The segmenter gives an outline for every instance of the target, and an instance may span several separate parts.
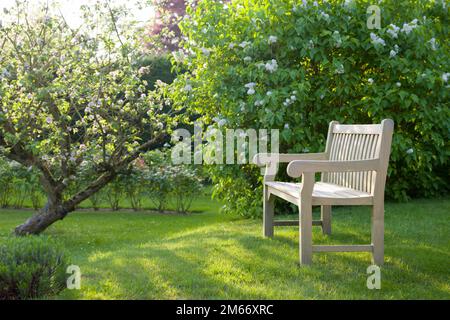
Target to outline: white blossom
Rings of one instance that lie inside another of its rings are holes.
[[[402,32],[406,33],[407,35],[416,28],[418,27],[417,23],[418,21],[419,20],[415,19],[409,23],[404,23],[402,28],[401,31]]]
[[[264,100],[258,100],[256,101],[255,101],[254,105],[256,106],[260,106],[264,105],[265,101],[264,103]]]
[[[250,56],[246,56],[244,59],[244,62],[248,63],[252,61],[252,58]]]
[[[275,36],[269,36],[268,41],[269,44],[272,44],[277,42],[278,38]]]
[[[406,153],[408,154],[412,154],[414,152],[413,148],[411,148],[407,150]]]
[[[344,6],[348,7],[352,5],[353,5],[353,1],[355,0],[345,0],[344,5]]]
[[[289,129],[289,125],[287,122],[284,126],[285,129]]]
[[[380,37],[375,34],[376,33],[371,33],[370,36],[371,39],[373,44],[375,45],[379,44],[383,46],[385,46],[386,45],[384,40]]]
[[[435,38],[433,38],[429,40],[428,43],[430,43],[432,50],[435,51],[437,50],[437,43]]]
[[[271,73],[275,72],[278,68],[277,60],[273,59],[272,60],[266,63],[265,65],[265,69]]]
[[[375,81],[371,78],[369,78],[368,81],[369,84],[373,84],[374,82]]]
[[[192,85],[188,84],[184,87],[184,91],[188,92],[192,91],[193,87],[192,89]]]
[[[450,75],[450,73],[445,73],[442,75],[442,79],[446,84],[448,81],[448,79]]]
[[[345,73],[345,69],[343,65],[344,64],[340,64],[337,68],[336,67],[335,74],[341,74]]]
[[[396,56],[397,54],[398,53],[394,50],[391,50],[390,53],[390,57],[392,58]]]
[[[241,48],[245,48],[251,44],[251,43],[247,41],[244,41],[239,44],[239,45]]]
[[[273,94],[272,91],[267,91],[266,95],[269,96],[271,96]]]
[[[201,49],[201,50],[204,55],[208,57],[210,55],[210,51],[208,49],[204,48]]]
[[[394,24],[390,24],[388,27],[387,32],[392,38],[398,38],[398,33],[400,30],[400,28]]]
[[[333,37],[336,43],[335,45],[339,48],[342,44],[342,39],[341,39],[339,31],[337,31],[337,30],[333,32]]]
[[[141,75],[141,76],[146,74],[150,72],[150,68],[148,67],[141,67],[138,71],[139,75]],[[114,75],[113,73],[113,77],[116,78],[118,73],[117,71]]]
[[[401,82],[397,82],[396,85],[397,87],[401,87]]]
[[[292,104],[293,104],[296,99],[294,96],[295,99],[289,98],[286,99],[283,103],[284,106],[288,106]]]
[[[252,82],[250,83],[248,83],[244,86],[248,89],[247,93],[248,95],[252,95],[255,94],[255,90],[254,88],[256,85],[256,83]]]
[[[324,11],[320,11],[320,13],[321,17],[322,17],[326,20],[330,19],[329,18],[329,14],[325,13]]]

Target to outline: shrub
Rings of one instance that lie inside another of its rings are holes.
[[[193,201],[198,195],[202,187],[201,178],[197,171],[193,167],[186,165],[171,165],[169,155],[163,152],[150,152],[145,155],[145,162],[148,167],[143,172],[145,176],[145,184],[148,195],[158,211],[163,211],[167,209],[172,199],[173,204],[177,212],[182,213],[188,212]]]
[[[173,186],[171,194],[174,201],[174,204],[177,212],[182,213],[187,213],[192,205],[193,200],[197,197],[200,192],[202,188],[201,179],[198,174],[196,170],[184,165],[179,165],[177,166],[172,166],[170,172],[171,170],[171,175]]]
[[[143,80],[147,81],[148,85],[148,89],[153,90],[155,89],[155,85],[158,80],[168,84],[172,83],[176,76],[176,75],[172,70],[170,59],[166,54],[162,54],[158,55],[153,55],[145,57],[139,64],[140,66],[149,68],[148,72],[144,75],[142,77]]]
[[[29,174],[27,178],[27,182],[29,186],[29,195],[33,209],[37,210],[42,207],[43,199],[45,195],[39,180],[39,174],[36,170],[32,170]]]
[[[336,120],[346,123],[378,123],[384,118],[391,118],[396,122],[386,194],[389,198],[405,200],[411,197],[435,196],[449,191],[449,134],[450,130],[449,85],[448,80],[450,67],[448,33],[448,12],[444,1],[387,0],[380,3],[382,22],[381,30],[369,30],[366,25],[368,16],[366,10],[372,1],[347,1],[236,0],[226,4],[211,0],[200,1],[196,8],[187,10],[191,18],[182,23],[181,28],[187,39],[174,57],[174,63],[188,71],[174,81],[171,91],[173,103],[182,105],[192,112],[202,114],[205,121],[212,122],[213,118],[224,120],[229,128],[280,128],[280,152],[314,152],[323,150],[329,121]],[[260,192],[254,190],[261,187],[259,170],[250,166],[237,168],[211,167],[211,176],[216,185],[215,194],[225,199],[229,209],[247,215],[259,207]]]
[[[111,209],[114,211],[116,211],[120,209],[120,202],[123,198],[125,194],[125,186],[124,182],[125,182],[122,175],[119,175],[105,187],[105,190],[106,198],[109,204]]]
[[[39,173],[34,169],[30,167],[27,168],[21,165],[17,162],[8,160],[0,156],[0,182],[2,186],[0,190],[0,206],[3,208],[9,207],[20,208],[24,208],[26,199],[30,199],[32,207],[36,210],[41,207],[43,197],[43,193],[39,178]]]
[[[60,246],[50,239],[45,237],[36,237],[31,236],[20,238],[9,238],[0,245],[0,300],[8,300],[40,298],[54,295],[63,290],[66,284],[66,275],[67,263],[66,257]]]
[[[11,196],[13,185],[14,176],[10,166],[9,162],[5,160],[2,156],[0,159],[0,182],[2,186],[2,188],[0,188],[0,207],[5,208],[10,206],[11,200]]]
[[[142,209],[142,201],[146,194],[147,185],[146,176],[144,170],[133,166],[131,170],[125,175],[122,178],[126,186],[125,191],[125,195],[127,196],[132,209],[135,211]]]
[[[146,165],[148,166],[148,170],[145,171],[145,176],[147,193],[150,199],[158,210],[162,212],[167,209],[169,202],[169,197],[173,187],[171,179],[171,176],[166,169],[168,161],[167,155],[162,152],[151,152],[144,156]]]

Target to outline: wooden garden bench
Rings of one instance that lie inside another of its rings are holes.
[[[384,198],[385,184],[393,131],[393,120],[385,119],[380,124],[362,125],[342,125],[335,121],[330,122],[325,151],[324,153],[304,154],[257,154],[253,161],[260,166],[265,166],[263,205],[263,232],[265,237],[273,237],[274,226],[299,225],[300,230],[299,241],[300,264],[312,264],[312,252],[368,251],[372,253],[374,263],[382,266],[384,258]],[[371,244],[353,245],[312,245],[312,225],[321,226],[324,234],[331,234],[331,216],[332,206],[339,205],[364,205],[372,207],[372,227]],[[299,220],[274,221],[274,202],[275,196],[299,206]],[[287,169],[288,175],[294,178],[302,177],[302,183],[295,183],[274,181],[279,163],[289,163]],[[321,206],[321,220],[312,221],[312,206]],[[321,182],[315,182],[315,172],[321,172]]]

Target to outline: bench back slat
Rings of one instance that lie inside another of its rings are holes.
[[[329,129],[326,148],[326,152],[329,160],[341,161],[350,160],[363,160],[380,159],[381,168],[378,172],[372,171],[322,173],[322,181],[338,185],[373,194],[377,190],[384,193],[384,187],[391,144],[393,128],[393,121],[388,119],[379,124],[359,125],[342,125],[335,121],[331,122]]]

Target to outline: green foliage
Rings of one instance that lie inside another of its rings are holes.
[[[23,208],[25,200],[29,197],[32,207],[36,210],[41,207],[43,195],[42,188],[39,181],[39,173],[34,169],[30,167],[26,168],[14,161],[9,161],[3,157],[0,157],[0,182],[2,186],[0,190],[0,206],[3,208],[11,207],[18,208]]]
[[[120,176],[118,176],[105,187],[104,194],[106,194],[106,198],[109,204],[111,209],[114,211],[116,211],[120,209],[120,201],[123,197],[125,193],[125,190],[127,186],[124,184],[124,179]]]
[[[158,55],[153,55],[146,57],[139,63],[141,67],[148,67],[148,72],[142,76],[142,80],[146,81],[150,90],[155,90],[155,85],[158,80],[168,84],[172,83],[176,76],[176,75],[172,70],[172,65],[170,59],[170,57],[164,54]]]
[[[144,172],[146,184],[146,188],[148,195],[152,200],[159,211],[164,211],[168,206],[171,199],[178,213],[187,213],[192,205],[192,201],[200,195],[202,187],[201,176],[195,168],[185,165],[171,165],[169,155],[161,152],[153,152],[145,154],[145,161],[148,167]]]
[[[174,81],[172,92],[173,101],[204,117],[204,121],[211,121],[215,116],[225,120],[229,128],[280,128],[280,152],[313,152],[323,150],[329,121],[336,120],[345,123],[378,123],[384,118],[392,118],[396,123],[386,193],[389,198],[405,200],[411,197],[433,196],[448,192],[450,150],[449,146],[450,118],[448,78],[449,74],[448,9],[445,1],[386,0],[380,4],[382,29],[370,31],[366,25],[368,16],[366,12],[371,1],[344,1],[236,0],[226,4],[211,0],[205,0],[189,11],[190,19],[185,19],[181,27],[187,39],[182,45],[183,49],[173,55],[176,65],[189,71]],[[259,170],[250,168],[223,169],[216,167],[211,169],[212,180],[217,183],[216,194],[225,200],[229,210],[237,211],[244,215],[253,215],[260,177]]]
[[[57,244],[49,238],[29,236],[21,238],[10,238],[0,244],[0,300],[40,298],[55,295],[64,289],[66,282],[66,271],[68,264],[60,245]]]

